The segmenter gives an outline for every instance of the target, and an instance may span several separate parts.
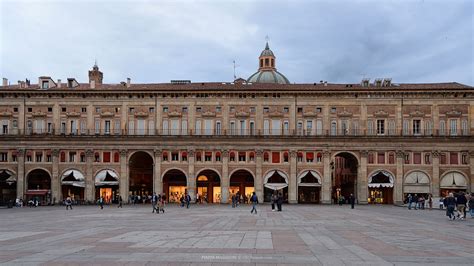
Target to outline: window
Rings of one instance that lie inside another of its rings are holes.
[[[14,107],[13,110],[15,113],[18,112],[18,108],[16,107]]]
[[[289,162],[289,157],[288,152],[284,152],[283,155],[283,162]]]
[[[111,128],[110,124],[110,120],[106,120],[105,123],[105,134],[109,135],[110,133],[110,128]]]
[[[69,152],[69,162],[75,162],[76,152]]]
[[[107,162],[107,163],[111,161],[111,153],[109,152],[103,152],[103,162]]]
[[[168,107],[164,107],[162,108],[163,112],[163,113],[167,113],[168,111]]]
[[[86,107],[82,107],[81,110],[82,113],[86,113],[87,109]]]
[[[116,107],[115,110],[116,113],[119,113],[120,109],[119,107]]]
[[[395,120],[391,119],[391,121],[390,119],[388,123],[389,129],[388,129],[389,131],[389,135],[393,135],[392,136],[396,134],[395,131]]]
[[[80,121],[80,126],[81,134],[86,134],[87,132],[86,120],[85,119]],[[49,124],[51,123],[48,123],[48,131],[49,129]]]
[[[196,107],[196,112],[200,113],[202,110],[202,108],[200,107]]]
[[[249,109],[251,113],[255,113],[256,109],[255,111],[255,107],[250,107],[250,109]]]
[[[182,120],[181,123],[181,134],[184,135],[188,135],[188,129],[187,120]]]
[[[42,81],[42,89],[48,89],[49,87],[49,81]]]
[[[215,131],[216,135],[221,135],[221,123],[220,121],[216,121],[216,127]]]
[[[424,131],[425,135],[430,136],[433,134],[432,129],[432,121],[430,120],[426,120],[425,123],[425,129]]]
[[[385,153],[383,152],[379,152],[377,156],[378,157],[377,160],[378,164],[385,164]]]
[[[52,162],[52,158],[51,154],[47,154],[46,157],[46,162]]]
[[[207,162],[211,162],[212,160],[212,152],[205,152],[204,155],[204,160]]]
[[[413,135],[420,135],[421,133],[421,120],[415,119],[417,120],[413,120],[413,128],[412,126]]]
[[[179,161],[179,153],[177,152],[172,152],[171,155],[171,160],[174,161]]]
[[[413,164],[421,164],[421,153],[413,153]]]
[[[119,152],[114,152],[114,162],[117,163],[120,161],[120,157]]]
[[[95,121],[95,134],[100,134],[100,121],[101,120],[97,119]]]
[[[457,165],[459,163],[458,160],[458,153],[456,152],[451,152],[450,155],[450,164],[455,165]]]
[[[306,123],[307,127],[306,128],[306,135],[312,135],[313,125],[313,121],[311,120],[307,120]]]
[[[321,107],[317,107],[316,109],[316,113],[321,113],[322,112],[322,108]]]
[[[65,107],[60,108],[62,109],[62,112],[67,112],[67,108]]]
[[[373,121],[372,120],[368,120],[367,123],[367,134],[369,135],[373,135],[374,133],[373,125]]]
[[[96,107],[96,109],[95,107],[96,113],[100,113],[101,112],[101,108],[100,107]]]
[[[196,152],[196,161],[202,161],[202,156],[201,152]]]
[[[8,160],[8,153],[4,152],[1,152],[0,155],[0,162],[7,162]]]
[[[235,111],[235,107],[232,106],[230,107],[229,108],[230,113],[234,113]]]
[[[240,120],[240,135],[246,135],[246,125],[245,120]]]
[[[298,152],[297,155],[297,162],[303,162],[303,153],[302,152]]]
[[[450,119],[450,135],[452,136],[456,136],[457,134],[457,120],[455,119]]]
[[[312,152],[307,152],[306,155],[306,162],[310,163],[314,161],[314,153]]]
[[[373,153],[369,153],[368,156],[368,164],[374,164],[374,154]]]
[[[269,162],[269,153],[267,152],[265,152],[263,158],[264,156],[264,162]]]
[[[272,152],[272,163],[280,163],[280,152]]]
[[[187,153],[186,152],[182,152],[181,157],[182,161],[187,161]]]
[[[32,162],[32,155],[31,154],[27,154],[26,161],[28,162]]]
[[[195,124],[195,134],[197,135],[201,135],[201,120],[197,120]]]
[[[431,164],[431,158],[430,153],[425,153],[424,158],[424,163],[428,165]]]
[[[321,153],[317,153],[317,157],[316,161],[318,162],[322,162],[322,154]]]
[[[331,124],[331,129],[330,133],[331,131],[331,136],[336,136],[337,134],[337,125],[336,121],[332,121]]]
[[[385,133],[385,120],[379,120],[381,119],[377,120],[377,135],[384,135]]]
[[[439,135],[444,136],[446,133],[446,124],[444,120],[440,120],[439,123]]]
[[[149,107],[149,113],[155,113],[155,108],[153,107]]]
[[[116,119],[114,125],[114,131],[116,135],[119,135],[121,132],[121,123],[120,119]]]
[[[318,135],[322,135],[323,129],[323,127],[322,120],[317,120],[316,123],[316,134]]]
[[[32,112],[32,108],[30,107],[27,108],[28,112]]]
[[[82,162],[82,163],[86,162],[85,155],[85,154],[86,153],[82,152],[80,154],[80,162]]]
[[[66,134],[66,122],[62,121],[61,124],[61,134]]]
[[[43,154],[42,152],[36,152],[35,154],[36,158],[35,158],[36,160],[34,161],[38,162],[42,162]]]
[[[461,125],[462,135],[466,135],[465,136],[469,134],[468,127],[468,123],[466,119],[464,119],[461,121]]]
[[[284,107],[284,113],[288,113],[289,112],[289,108],[288,107]]]
[[[166,162],[167,160],[168,162],[168,153],[167,152],[163,152],[162,156],[162,160]]]
[[[461,163],[464,164],[468,164],[468,155],[465,153],[463,153],[461,159]]]
[[[220,152],[216,152],[215,159],[215,161],[220,162],[221,160],[221,153]]]
[[[349,133],[349,124],[347,120],[343,120],[339,123],[341,123],[341,134],[346,135],[350,134]]]
[[[246,160],[246,153],[244,152],[239,152],[239,162],[245,162]]]
[[[230,133],[231,135],[235,135],[236,134],[236,130],[235,123],[236,122],[232,121],[230,123]]]
[[[395,162],[395,156],[393,152],[389,154],[389,164],[394,164]]]
[[[169,129],[168,124],[169,124],[168,120],[163,120],[162,123],[162,134],[165,135],[169,134]]]
[[[332,107],[331,109],[331,113],[336,113],[337,110],[336,107]]]
[[[410,156],[409,155],[411,154],[407,153],[404,153],[404,163],[406,164],[410,164]]]
[[[251,161],[255,161],[255,156],[254,152],[250,152],[249,156],[249,160]]]
[[[446,154],[445,153],[441,153],[440,156],[440,164],[445,165],[447,162]]]
[[[220,113],[222,111],[220,106],[217,106],[215,110],[216,110],[217,113]]]
[[[264,107],[263,109],[264,113],[268,113],[269,111],[269,107]]]
[[[230,152],[229,159],[229,161],[233,162],[234,160],[235,162],[235,153],[234,152]]]
[[[250,133],[251,135],[255,135],[255,123],[254,121],[250,121]]]
[[[297,124],[297,135],[303,135],[303,123],[302,121],[298,121]]]
[[[403,135],[408,135],[409,133],[409,120],[405,120],[407,119],[403,120]]]
[[[60,162],[65,162],[66,161],[66,157],[64,156],[66,156],[65,152],[61,152],[60,155]]]
[[[97,151],[94,155],[94,162],[100,162],[100,155]]]
[[[129,113],[132,114],[134,113],[135,109],[134,107],[130,107],[129,109]]]

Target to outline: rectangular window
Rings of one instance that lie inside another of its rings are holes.
[[[263,109],[264,113],[268,113],[269,111],[269,107],[264,107]]]
[[[255,123],[254,121],[250,121],[250,133],[251,135],[255,135]]]
[[[187,120],[182,120],[181,123],[181,134],[184,135],[188,135],[188,127]]]
[[[148,135],[155,135],[155,125],[153,120],[149,120],[148,123]]]
[[[82,107],[81,110],[82,113],[86,113],[87,112],[87,108],[86,107]]]
[[[129,113],[132,114],[134,113],[135,109],[134,107],[130,107],[129,109]]]
[[[131,121],[129,121],[128,126],[128,134],[130,135],[134,135],[135,133],[135,125],[133,120]]]
[[[80,155],[80,162],[82,162],[82,163],[86,161],[85,156],[85,155],[86,154],[82,153]]]
[[[389,164],[394,164],[395,162],[395,158],[394,153],[390,153],[389,156]]]
[[[337,134],[337,123],[336,121],[332,121],[331,124],[331,129],[330,133],[331,131],[331,136],[336,136]]]
[[[284,135],[289,135],[289,123],[288,121],[284,121],[283,127],[283,131]]]
[[[238,154],[239,158],[239,162],[245,162],[246,160],[246,153],[244,152],[239,152]]]
[[[154,113],[155,112],[155,108],[153,107],[149,107],[149,113]]]
[[[264,135],[269,135],[270,131],[270,121],[268,120],[264,120]]]
[[[197,120],[195,126],[195,134],[197,135],[201,135],[201,120]]]
[[[32,162],[32,156],[31,155],[27,155],[26,157],[26,161],[28,162]]]
[[[316,122],[316,134],[318,135],[322,135],[323,131],[323,125],[322,120],[319,120],[319,118]]]
[[[389,133],[388,131],[389,135],[391,135],[392,136],[396,134],[395,131],[396,131],[395,126],[395,120],[389,120]]]
[[[66,134],[66,122],[61,122],[61,134]]]
[[[306,135],[312,135],[313,125],[313,121],[311,120],[307,120],[306,123],[307,127],[306,128]]]
[[[421,133],[421,120],[420,120],[416,119],[418,120],[413,120],[413,125],[412,129],[413,131],[413,135],[420,135]]]
[[[368,120],[367,123],[367,134],[370,135],[374,135],[373,121],[372,120]]]
[[[163,120],[162,123],[162,134],[164,135],[168,135],[169,133],[169,129],[168,120]],[[197,125],[196,123],[196,127],[197,129]]]
[[[179,161],[179,153],[177,152],[172,152],[171,155],[171,160],[174,161]]]
[[[69,152],[69,162],[75,162],[76,152]]]
[[[95,107],[96,113],[100,113],[101,112],[101,108],[100,107],[96,107],[96,109]]]
[[[87,132],[87,125],[86,120],[81,120],[80,125],[81,134],[86,134]]]
[[[405,136],[409,134],[409,121],[407,120],[403,120],[403,135],[405,135]]]
[[[424,158],[425,158],[425,162],[424,163],[428,165],[431,164],[431,158],[430,153],[425,153]]]
[[[47,154],[46,157],[46,162],[52,162],[52,156],[49,154]]]
[[[145,120],[143,119],[138,119],[137,122],[137,130],[139,135],[144,135],[145,133]]]
[[[245,122],[247,121],[243,120],[240,120],[240,135],[246,135],[246,124]]]
[[[280,152],[272,152],[272,163],[280,163]]]
[[[385,120],[383,120],[379,119],[378,121],[377,119],[377,135],[384,135],[385,133]]]
[[[453,136],[457,136],[457,121],[456,119],[452,119],[449,121],[450,125],[450,135]]]
[[[303,135],[303,123],[302,121],[298,121],[297,124],[297,135]]]
[[[281,120],[275,119],[273,119],[272,122],[272,135],[280,135],[281,133]]]
[[[107,162],[107,163],[111,161],[111,153],[109,152],[104,152],[103,155],[103,162]]]
[[[105,134],[108,135],[110,134],[111,125],[110,124],[110,120],[106,120],[105,123]]]
[[[444,120],[440,120],[439,123],[439,134],[440,136],[444,136],[446,133],[446,124]]]
[[[162,108],[163,112],[163,113],[167,113],[168,111],[168,107],[164,107]]]
[[[215,129],[215,133],[216,135],[220,135],[222,134],[221,131],[222,130],[221,127],[221,123],[220,121],[216,121]]]
[[[456,152],[451,152],[450,155],[450,164],[455,165],[459,164],[458,157],[458,153]]]
[[[4,152],[3,152],[1,153],[0,154],[0,162],[7,162],[8,160],[8,153]]]
[[[205,121],[204,119],[204,131],[205,135],[212,135],[213,131],[212,130],[213,120],[206,119]]]
[[[413,153],[413,164],[421,164],[421,153]]]
[[[118,135],[121,133],[121,123],[120,119],[116,119],[114,125],[114,132],[117,136]]]
[[[95,121],[95,134],[100,134],[100,121],[101,120],[97,119]]]
[[[381,152],[379,152],[377,156],[378,156],[377,160],[378,164],[385,164],[385,153]]]
[[[182,113],[188,113],[188,107],[182,107]]]
[[[288,113],[289,112],[289,108],[288,107],[284,107],[284,113]]]
[[[236,134],[235,123],[236,122],[232,121],[230,123],[230,133],[231,135],[235,135]]]
[[[49,81],[42,81],[42,89],[48,89],[49,87]]]
[[[368,164],[374,164],[374,154],[373,153],[369,153],[368,156]]]
[[[440,164],[445,165],[447,162],[446,154],[445,153],[441,153],[440,156]]]
[[[205,152],[204,155],[204,159],[207,163],[208,162],[212,161],[212,152]]]
[[[180,131],[179,128],[180,121],[177,119],[172,119],[171,122],[171,130],[170,134],[173,135],[179,135]]]

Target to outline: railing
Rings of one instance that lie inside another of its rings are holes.
[[[214,136],[249,137],[259,136],[260,137],[352,137],[460,137],[471,136],[472,134],[466,130],[458,130],[454,131],[446,130],[442,131],[438,130],[408,131],[401,129],[396,129],[380,131],[372,130],[374,131],[347,129],[349,130],[305,130],[303,129],[289,130],[284,129],[280,130],[206,130],[204,129],[199,131],[191,130],[177,130],[173,129],[163,130],[158,130],[154,129],[150,130],[141,129],[129,130],[99,130],[93,129],[68,131],[60,130],[19,130],[15,130],[0,132],[0,137],[7,136],[57,136],[74,137],[107,136],[115,136],[119,137],[124,136],[176,136],[174,137],[197,136],[207,137]]]

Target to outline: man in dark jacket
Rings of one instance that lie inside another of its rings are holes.
[[[454,210],[456,205],[456,200],[453,195],[453,193],[449,193],[448,197],[445,198],[445,205],[447,206],[447,210],[446,215],[450,218],[448,219],[452,220],[450,219],[455,220]]]
[[[282,209],[283,197],[281,193],[278,193],[277,200],[277,211],[282,211]]]
[[[353,194],[351,193],[349,197],[349,201],[351,205],[351,209],[354,209],[355,202],[355,198]]]
[[[459,217],[463,220],[465,219],[466,215],[465,211],[467,202],[467,199],[463,192],[459,192],[458,196],[457,194],[456,202],[457,208],[459,212]]]

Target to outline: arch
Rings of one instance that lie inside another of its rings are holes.
[[[97,171],[94,177],[95,182],[95,186],[108,185],[119,185],[119,177],[116,171],[112,169],[104,169]]]
[[[468,180],[466,175],[463,172],[455,170],[451,170],[443,174],[443,175],[440,179],[440,188],[443,189],[467,189],[468,184]]]
[[[16,183],[17,181],[16,172],[10,169],[8,169],[2,168],[4,169],[0,169],[0,205],[4,205],[8,203],[10,201],[14,201],[16,198],[17,187]]]
[[[171,170],[176,170],[181,172],[186,178],[187,181],[188,177],[186,174],[186,170],[185,172],[183,169],[176,167],[172,167],[170,168],[169,168],[165,171],[162,173],[161,177],[161,181],[163,182],[165,175],[169,173],[167,172],[173,171]]]
[[[217,169],[209,167],[204,167],[206,168],[203,168],[199,170],[198,170],[197,174],[198,173],[196,176],[196,179],[199,175],[200,176],[203,171],[212,171],[216,173],[220,180],[221,178],[221,174]]]
[[[322,183],[321,174],[316,170],[302,170],[298,176],[297,181],[298,181],[298,185],[306,184],[307,185],[316,185],[320,186]],[[301,182],[302,180],[307,174],[311,174],[316,178],[317,182],[318,183],[303,183]]]
[[[64,171],[61,175],[61,184],[66,185],[70,185],[84,187],[85,185],[85,178],[83,173],[79,170],[71,168]]]
[[[289,181],[288,175],[283,171],[274,169],[274,170],[268,170],[264,176],[264,187],[275,190],[279,190],[288,187]],[[284,179],[285,182],[268,182],[270,178],[275,177],[273,176],[277,175]]]
[[[255,176],[253,172],[251,170],[244,168],[237,168],[230,172],[229,177],[233,177],[231,176],[236,172],[241,170],[249,172],[252,176],[252,177],[255,181]]]
[[[32,169],[27,172],[25,176],[28,177],[29,174],[30,176],[30,173],[36,170],[42,170],[46,172],[50,177],[52,176],[49,170],[45,168],[41,167],[36,167]]]
[[[378,170],[372,171],[368,179],[368,186],[371,187],[393,187],[394,183],[394,174],[389,171],[384,169],[380,169]]]
[[[145,199],[154,192],[154,185],[153,181],[154,173],[154,156],[149,152],[140,150],[132,153],[129,157],[128,163],[129,167],[128,171],[129,181],[128,180],[129,188],[129,194],[134,195],[140,196]]]
[[[268,179],[273,175],[277,173],[278,174],[285,179],[286,184],[289,184],[289,180],[288,175],[284,171],[277,169],[274,169],[267,171],[264,176],[264,184],[268,183]]]
[[[133,156],[136,154],[141,152],[146,153],[152,158],[152,159],[154,163],[154,156],[152,152],[145,150],[138,150],[136,151],[135,151],[129,154],[128,159],[127,157],[127,162],[130,162],[130,160],[132,157]]]
[[[196,192],[205,202],[210,203],[221,203],[221,177],[218,171],[214,169],[209,168],[205,168],[200,170],[196,176],[196,182],[195,180],[196,188]],[[200,176],[204,176],[207,178],[199,179]]]
[[[416,185],[429,185],[431,181],[431,177],[429,175],[426,171],[422,170],[414,169],[416,170],[411,170],[405,173],[403,184]],[[418,174],[418,178],[417,176],[416,174]]]
[[[356,161],[357,165],[361,164],[359,163],[360,160],[356,153],[355,153],[351,151],[337,151],[339,152],[335,152],[331,157],[332,161],[333,160],[338,156],[340,156],[345,157],[342,155],[347,154],[348,154],[352,156]]]
[[[5,168],[1,168],[3,169],[0,169],[0,182],[15,182],[17,181],[17,177],[16,172],[10,169]]]

